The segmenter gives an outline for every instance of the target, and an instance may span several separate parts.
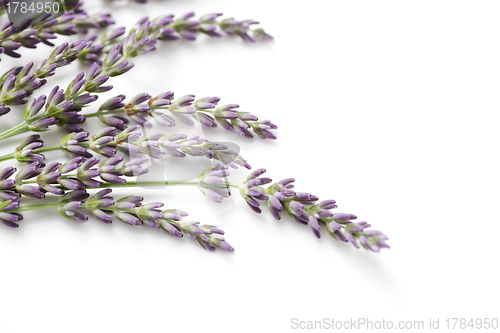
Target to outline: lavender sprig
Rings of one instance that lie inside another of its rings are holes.
[[[353,222],[358,218],[352,214],[338,213],[334,214],[329,210],[337,208],[335,200],[326,200],[318,202],[319,198],[317,196],[303,192],[295,192],[293,184],[295,180],[292,178],[288,178],[275,183],[265,189],[260,186],[271,182],[269,178],[260,177],[265,171],[265,169],[258,169],[246,178],[243,184],[239,186],[240,192],[249,205],[255,212],[260,213],[259,201],[266,202],[273,216],[280,221],[281,217],[280,213],[284,211],[293,219],[298,222],[310,226],[315,236],[320,238],[320,233],[321,225],[325,225],[328,232],[331,236],[337,240],[345,242],[349,242],[357,248],[359,248],[359,244],[366,249],[374,252],[378,252],[383,248],[390,248],[385,241],[389,238],[379,231],[373,230],[364,230],[372,226],[366,222]]]
[[[88,220],[90,214],[103,222],[110,224],[114,218],[122,222],[136,226],[147,225],[152,228],[161,230],[177,238],[181,238],[185,235],[195,240],[204,248],[211,251],[218,250],[234,251],[233,247],[222,237],[224,231],[212,225],[204,225],[197,221],[183,219],[189,215],[182,210],[174,209],[162,209],[164,204],[160,202],[143,203],[143,198],[139,196],[129,196],[120,198],[116,201],[111,195],[112,189],[105,189],[91,195],[85,190],[74,190],[61,195],[57,200],[34,205],[22,205],[18,199],[0,202],[0,222],[12,228],[18,228],[23,217],[20,212],[43,209],[55,209],[65,218],[76,221],[83,222]]]
[[[269,120],[261,120],[256,116],[248,112],[237,111],[239,104],[228,104],[217,106],[220,97],[208,97],[196,99],[194,95],[187,95],[174,99],[173,91],[164,92],[153,98],[149,94],[143,93],[136,95],[127,104],[123,103],[125,96],[119,95],[108,100],[94,113],[83,115],[87,118],[97,117],[107,125],[116,127],[124,130],[129,119],[143,126],[152,126],[147,118],[151,117],[162,126],[171,127],[175,126],[177,120],[188,125],[193,125],[193,119],[198,121],[204,126],[214,128],[219,124],[225,129],[249,138],[254,138],[250,130],[264,139],[277,139],[271,131],[278,127]]]
[[[29,48],[35,48],[41,42],[50,46],[55,46],[50,40],[57,38],[57,35],[73,35],[79,33],[85,33],[91,28],[105,28],[115,23],[109,14],[97,14],[89,16],[82,8],[82,2],[79,2],[73,10],[67,12],[56,18],[52,18],[50,13],[44,14],[36,18],[23,21],[18,27],[12,26],[12,22],[8,22],[0,27],[0,53],[4,53],[11,57],[19,58],[21,55],[15,51],[22,47]]]
[[[345,242],[349,242],[357,248],[361,246],[370,251],[378,252],[383,248],[389,248],[386,242],[388,238],[382,232],[374,230],[367,230],[371,225],[366,222],[354,222],[357,218],[354,214],[340,213],[335,214],[329,211],[337,207],[335,200],[326,200],[318,202],[319,198],[314,195],[303,192],[295,192],[293,184],[295,180],[291,178],[284,179],[265,188],[261,187],[272,182],[270,178],[260,176],[267,170],[263,169],[256,169],[240,183],[233,183],[226,181],[229,174],[226,166],[218,165],[203,171],[199,178],[199,185],[201,192],[214,201],[220,203],[222,199],[230,196],[229,187],[238,188],[241,195],[249,206],[254,212],[261,213],[259,201],[266,203],[274,217],[278,220],[282,219],[280,213],[284,210],[293,220],[310,226],[315,236],[320,238],[321,225],[325,225],[328,232],[334,239]]]
[[[7,200],[11,199],[11,194],[15,193],[16,197],[19,195],[39,199],[44,199],[47,192],[56,195],[62,195],[67,190],[82,190],[88,188],[98,188],[105,182],[120,184],[127,182],[123,177],[132,177],[140,175],[148,171],[141,166],[148,160],[144,159],[133,159],[129,161],[124,161],[122,157],[115,156],[102,162],[95,158],[90,158],[86,160],[82,157],[75,158],[63,164],[57,162],[51,163],[44,167],[42,163],[37,161],[31,163],[16,173],[16,168],[10,167],[1,172],[2,177],[0,187],[0,197]],[[10,178],[15,174],[14,180]]]
[[[98,93],[109,91],[113,86],[103,86],[111,76],[116,76],[122,74],[131,69],[133,65],[129,63],[122,57],[113,60],[113,62],[107,65],[102,70],[96,62],[90,67],[86,75],[84,73],[80,73],[71,81],[66,90],[61,89],[57,86],[52,90],[48,98],[43,95],[26,105],[24,113],[24,122],[0,134],[0,140],[30,131],[38,132],[47,131],[49,127],[58,123],[70,129],[73,126],[84,121],[84,117],[77,112],[86,107],[97,99],[97,95],[90,95],[90,93]]]
[[[83,60],[98,61],[101,55],[110,52],[112,48],[118,46],[124,54],[128,53],[133,56],[144,54],[154,50],[157,41],[173,41],[181,39],[195,40],[198,34],[203,34],[212,37],[222,37],[222,33],[229,35],[236,35],[242,38],[246,41],[255,42],[257,38],[262,39],[272,39],[272,37],[261,28],[257,29],[251,29],[252,25],[258,24],[258,22],[251,20],[238,21],[233,18],[225,19],[221,21],[217,21],[218,17],[223,14],[218,13],[205,15],[197,20],[193,20],[195,13],[191,12],[174,19],[174,15],[167,15],[150,20],[146,17],[140,19],[124,38],[125,30],[123,27],[110,30],[101,35],[99,42],[97,41],[98,35],[92,35],[86,40],[89,44],[87,48],[80,54],[79,58]],[[133,45],[143,45],[140,50],[135,50]]]
[[[48,58],[41,61],[38,66],[34,67],[33,61],[24,66],[15,67],[4,74],[0,79],[0,103],[8,105],[24,104],[28,101],[24,98],[30,96],[34,91],[42,86],[46,83],[46,78],[54,75],[57,68],[68,65],[76,59],[78,54],[86,45],[85,40],[83,40],[70,44],[66,42],[56,47]],[[7,113],[0,113],[2,115]]]
[[[170,156],[175,157],[198,156],[216,160],[233,168],[240,166],[250,169],[252,168],[245,159],[237,153],[231,150],[227,146],[220,143],[210,141],[195,135],[188,136],[184,134],[164,134],[160,132],[154,133],[144,136],[140,131],[139,125],[128,128],[121,132],[112,127],[105,128],[89,138],[89,133],[84,131],[70,134],[64,137],[58,145],[45,147],[39,135],[32,135],[27,138],[16,148],[14,153],[0,156],[0,161],[15,159],[20,162],[42,162],[45,158],[42,153],[57,150],[61,150],[67,156],[71,158],[81,157],[86,158],[92,157],[91,152],[107,157],[115,156],[118,151],[134,158],[148,156],[156,159],[160,159]]]

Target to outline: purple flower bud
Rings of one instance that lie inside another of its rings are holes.
[[[51,117],[45,117],[31,123],[28,127],[31,131],[44,131],[48,130],[49,127],[58,123],[58,119]]]
[[[22,215],[18,213],[12,213],[0,212],[0,221],[5,225],[12,228],[18,228],[19,226],[17,222],[23,219]]]
[[[116,65],[114,65],[112,69],[108,71],[110,77],[113,77],[121,75],[129,71],[134,65],[135,64],[129,63],[126,61],[122,61],[122,62]]]
[[[62,178],[58,180],[58,183],[65,188],[72,190],[81,190],[85,189],[85,185],[77,179],[73,178]]]
[[[295,199],[296,200],[300,202],[305,203],[311,204],[318,200],[319,198],[316,196],[308,193],[302,192],[300,192],[296,194]]]
[[[175,126],[175,120],[171,117],[163,113],[155,112],[151,112],[154,119],[156,121],[161,125],[167,127],[171,127]]]
[[[4,104],[0,104],[0,116],[4,115],[10,112],[10,108],[6,107]]]
[[[46,195],[42,192],[38,186],[23,184],[24,185],[20,185],[16,186],[16,188],[17,192],[23,195],[34,198],[39,199],[44,199]]]
[[[62,174],[65,174],[75,170],[82,164],[85,159],[82,157],[76,157],[67,162],[60,167],[59,170]]]
[[[9,191],[3,190],[4,191],[0,191],[0,199],[5,200],[9,200],[13,201],[18,200],[21,196],[21,195],[13,191]]]
[[[16,168],[12,167],[7,167],[0,171],[0,181],[6,180],[7,179],[13,175],[17,170]]]
[[[320,228],[321,228],[319,223],[316,218],[312,217],[314,216],[309,216],[309,224],[311,227],[313,232],[317,238],[320,238],[320,234],[319,232]]]
[[[29,102],[26,106],[24,110],[24,117],[26,120],[34,118],[40,111],[43,107],[44,106],[46,101],[46,97],[45,95],[41,95],[38,99],[34,99]]]
[[[17,174],[15,178],[16,183],[18,183],[22,181],[23,180],[29,179],[38,176],[42,171],[43,170],[39,168],[40,164],[40,162],[33,162],[25,167],[20,171]]]
[[[115,212],[115,215],[119,220],[124,222],[127,223],[138,226],[140,226],[144,223],[141,220],[134,216],[128,213],[119,212]]]
[[[151,98],[151,96],[145,93],[141,93],[133,97],[129,102],[129,104],[137,105],[142,103]]]
[[[358,219],[356,218],[358,217],[352,214],[350,214],[338,213],[333,215],[333,219],[337,222],[342,223],[350,223],[350,220]]]
[[[123,130],[126,128],[126,124],[124,120],[123,119],[116,116],[108,116],[106,117],[102,117],[101,120],[102,121],[107,125],[115,127],[121,130]]]
[[[102,110],[113,110],[120,109],[124,107],[124,104],[122,103],[125,98],[125,95],[119,95],[117,96],[112,98],[106,101],[100,108]]]
[[[318,205],[320,208],[327,209],[332,209],[337,208],[336,201],[334,200],[325,200],[320,202],[319,201]]]

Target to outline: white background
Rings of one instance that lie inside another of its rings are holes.
[[[499,318],[498,256],[499,214],[499,150],[500,26],[498,1],[381,1],[171,0],[146,5],[87,2],[87,11],[111,10],[119,25],[130,25],[144,15],[222,12],[239,19],[254,18],[276,39],[252,45],[235,38],[211,39],[203,36],[197,41],[162,44],[156,52],[133,60],[136,66],[129,74],[112,80],[115,89],[100,100],[122,93],[128,95],[175,90],[176,94],[219,95],[224,102],[241,104],[242,108],[279,125],[277,142],[241,138],[220,128],[203,131],[207,139],[236,142],[253,167],[266,167],[271,178],[296,177],[299,190],[338,200],[338,212],[352,212],[389,236],[391,249],[376,255],[336,241],[323,232],[319,241],[307,227],[286,218],[276,222],[268,212],[256,215],[239,199],[218,209],[194,188],[178,192],[137,190],[149,200],[166,201],[169,207],[187,209],[192,218],[224,227],[228,241],[237,249],[234,253],[208,252],[189,239],[178,240],[153,229],[131,227],[117,221],[110,226],[95,220],[80,225],[47,210],[27,214],[19,229],[0,228],[0,332],[290,332],[292,317],[302,321],[330,319],[341,320],[362,317],[374,320],[420,320],[439,319],[443,330],[446,317]],[[61,70],[36,96],[57,84],[65,86],[83,65],[74,65]],[[2,59],[2,73],[11,65],[42,60],[51,50],[41,46],[36,54],[24,52],[21,60]],[[21,121],[18,108],[0,121],[1,131]],[[2,141],[1,153],[11,152],[17,140]],[[178,164],[200,167],[200,159],[186,159]],[[43,136],[50,142],[56,142],[63,131]],[[64,158],[57,153],[46,154],[51,161]],[[188,131],[182,126],[175,131]]]

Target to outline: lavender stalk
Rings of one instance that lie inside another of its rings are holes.
[[[262,28],[256,29],[251,29],[251,26],[260,23],[252,20],[238,21],[232,18],[216,21],[222,14],[218,13],[205,15],[197,20],[192,20],[195,14],[190,12],[174,20],[174,15],[167,15],[151,20],[145,17],[138,21],[134,27],[130,30],[126,37],[122,37],[125,33],[125,28],[121,27],[110,30],[101,35],[99,42],[97,40],[98,36],[94,34],[87,39],[88,47],[80,53],[79,59],[93,61],[98,61],[101,56],[111,51],[114,47],[118,46],[124,50],[129,49],[133,44],[141,42],[147,44],[148,48],[147,52],[137,52],[137,56],[155,50],[155,45],[157,41],[173,41],[181,39],[181,38],[194,41],[199,33],[212,37],[222,37],[223,34],[239,36],[244,40],[250,42],[256,42],[256,39],[272,39],[272,36],[266,33]]]
[[[107,57],[102,69],[95,62],[89,69],[86,75],[83,73],[78,74],[70,83],[65,91],[57,86],[53,89],[48,98],[43,95],[27,104],[23,114],[25,121],[7,131],[0,134],[0,140],[21,134],[30,131],[41,132],[46,131],[52,126],[63,120],[63,125],[70,129],[75,124],[83,122],[85,118],[77,112],[86,107],[97,99],[97,95],[91,95],[88,93],[99,93],[111,90],[113,86],[104,86],[109,77],[121,75],[131,69],[134,66],[126,61],[127,55],[121,56],[116,52],[112,52]]]
[[[55,48],[49,57],[41,61],[38,66],[34,67],[34,63],[30,62],[25,67],[21,66],[15,67],[4,74],[0,79],[0,102],[4,105],[19,105],[24,104],[28,101],[24,98],[30,96],[34,91],[42,86],[46,83],[46,78],[54,75],[57,68],[71,64],[76,59],[78,54],[86,45],[85,40],[81,40],[72,44],[64,43]],[[0,117],[8,112],[0,112]]]
[[[4,225],[14,228],[19,228],[19,222],[23,219],[22,212],[43,209],[56,209],[63,216],[68,219],[81,222],[87,221],[90,214],[105,223],[112,223],[113,219],[135,226],[147,225],[152,228],[161,230],[175,237],[180,238],[186,236],[197,241],[204,248],[211,251],[218,250],[234,251],[233,247],[222,237],[224,231],[212,225],[204,225],[197,221],[183,219],[189,215],[182,210],[174,209],[163,209],[164,204],[160,202],[143,203],[143,198],[139,196],[129,196],[120,198],[116,200],[111,196],[112,189],[105,189],[91,195],[86,190],[75,190],[64,194],[56,201],[46,202],[42,204],[28,205],[21,205],[19,200],[8,200],[0,203],[0,220]]]
[[[86,33],[91,28],[105,28],[115,23],[109,14],[97,14],[89,16],[82,8],[82,2],[79,2],[73,10],[67,12],[56,18],[52,18],[52,13],[47,13],[39,16],[33,19],[26,20],[16,27],[12,25],[12,21],[0,26],[0,53],[4,53],[9,57],[19,58],[21,55],[15,51],[23,47],[33,49],[41,42],[50,46],[55,46],[50,40],[56,39],[58,35],[72,35],[80,33]]]
[[[38,134],[29,136],[16,148],[14,153],[0,156],[0,161],[15,159],[21,163],[42,162],[45,158],[42,153],[50,151],[60,150],[67,156],[71,158],[81,157],[86,158],[92,157],[92,152],[107,157],[115,156],[119,152],[134,158],[147,156],[156,159],[161,159],[169,156],[174,157],[198,156],[216,160],[233,168],[240,166],[250,169],[251,167],[244,158],[221,143],[213,142],[194,135],[190,136],[183,134],[163,134],[162,132],[152,133],[146,136],[141,133],[138,126],[132,126],[120,132],[116,128],[110,127],[103,129],[90,138],[88,132],[71,133],[62,139],[59,145],[44,147],[43,141]]]
[[[123,103],[124,95],[117,96],[109,100],[101,106],[97,112],[83,115],[87,118],[98,117],[105,124],[122,129],[126,128],[127,119],[131,120],[142,126],[152,126],[147,118],[151,117],[162,126],[171,127],[175,126],[177,120],[188,125],[194,125],[193,120],[199,121],[203,126],[214,128],[219,124],[225,129],[249,138],[253,138],[251,130],[263,139],[277,139],[271,131],[278,127],[269,120],[261,120],[253,114],[236,110],[240,106],[236,104],[228,104],[217,106],[220,97],[207,97],[196,100],[194,95],[186,95],[174,100],[174,93],[170,91],[159,94],[153,98],[145,93],[138,94],[126,104]],[[117,117],[116,114],[122,114],[128,118]]]

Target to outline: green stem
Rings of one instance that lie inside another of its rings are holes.
[[[61,204],[58,202],[53,202],[51,203],[45,203],[41,204],[27,205],[21,206],[13,210],[9,211],[9,213],[14,212],[18,212],[35,210],[42,209],[56,208]]]
[[[0,162],[12,159],[14,158],[15,153],[10,153],[12,154],[8,154],[1,156],[0,157]]]
[[[51,151],[60,150],[62,149],[62,146],[60,145],[57,145],[53,146],[43,147],[36,149],[35,150],[34,148],[33,153],[39,153]]]
[[[125,188],[129,187],[148,186],[198,186],[199,182],[198,180],[184,181],[140,181],[139,182],[135,181],[130,181],[123,184],[117,184],[105,182],[101,186],[95,189],[104,188]]]
[[[117,184],[113,183],[105,182],[99,187],[89,187],[86,189],[92,189],[113,188],[124,188],[144,186],[199,186],[199,180],[192,180],[186,181],[182,180],[176,181],[165,181],[129,181],[125,183],[121,184]],[[228,182],[227,185],[234,188],[238,188],[242,185],[240,183]],[[60,185],[56,187],[62,188]]]
[[[25,122],[22,123],[0,134],[0,140],[1,140],[14,136],[24,133],[29,131],[28,125],[25,120]]]
[[[44,147],[33,150],[33,153],[40,153],[50,151],[59,150],[63,148],[59,145],[55,145],[55,146]],[[15,153],[10,153],[12,154],[8,154],[1,156],[0,157],[0,162],[12,159],[16,158],[15,157]]]

